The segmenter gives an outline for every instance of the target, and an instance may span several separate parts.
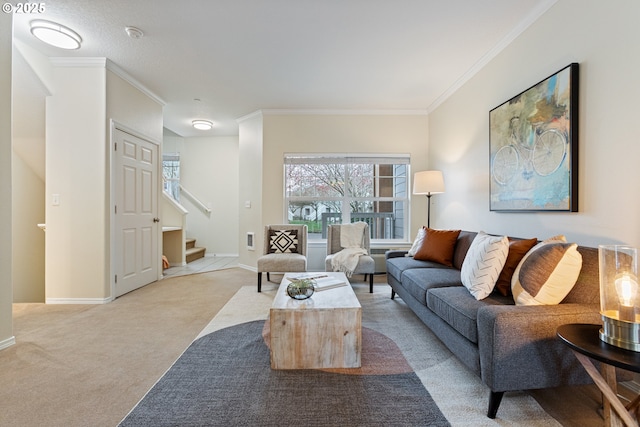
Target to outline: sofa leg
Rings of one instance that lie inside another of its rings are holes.
[[[258,292],[261,292],[262,272],[258,272],[258,276],[257,289]]]
[[[504,394],[504,392],[495,392],[491,391],[489,399],[489,405],[487,415],[489,419],[495,419],[497,412]]]
[[[396,294],[394,290],[392,290],[391,293],[391,297],[392,301],[394,299]]]
[[[370,293],[373,293],[373,288],[374,276],[373,274],[369,274],[369,279]]]

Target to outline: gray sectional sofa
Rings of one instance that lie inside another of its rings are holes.
[[[491,389],[487,417],[495,418],[504,392],[591,383],[590,379],[570,350],[556,336],[557,326],[569,323],[600,323],[599,302],[598,249],[577,246],[584,262],[576,285],[559,305],[516,306],[512,296],[504,296],[495,292],[483,300],[477,301],[462,284],[460,272],[466,254],[477,232],[461,231],[455,245],[452,267],[428,261],[422,261],[406,256],[407,251],[387,251],[386,256],[387,279],[392,288],[391,299],[397,294],[434,334],[470,369]]]

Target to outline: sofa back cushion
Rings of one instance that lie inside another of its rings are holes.
[[[477,234],[477,232],[465,231],[464,230],[459,233],[457,241],[454,249],[453,260],[453,267],[461,271],[464,260],[469,249],[471,245]]]
[[[599,285],[599,268],[598,249],[590,247],[578,246],[577,250],[582,256],[582,267],[575,285],[563,301],[564,303],[599,304],[600,300]]]
[[[504,296],[508,296],[511,295],[511,283],[513,274],[516,268],[522,259],[538,242],[537,238],[525,239],[509,238],[509,250],[507,259],[498,279],[495,288],[497,292]]]

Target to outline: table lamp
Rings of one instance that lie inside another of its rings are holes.
[[[428,203],[428,214],[427,227],[430,228],[430,199],[433,194],[439,194],[445,191],[443,176],[441,171],[431,170],[433,171],[424,171],[415,173],[414,177],[413,194],[416,195],[426,195]]]
[[[640,297],[638,290],[638,252],[637,248],[621,245],[601,245],[598,247],[599,255],[600,292],[601,311],[603,326],[600,332],[600,339],[609,344],[629,350],[640,352]]]

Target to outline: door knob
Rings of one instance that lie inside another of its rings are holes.
[[[157,223],[161,220],[160,219],[156,217],[157,218],[153,218],[153,222],[156,223]]]

